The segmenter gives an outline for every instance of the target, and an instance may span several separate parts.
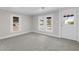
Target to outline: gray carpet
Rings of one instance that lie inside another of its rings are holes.
[[[74,41],[72,40],[64,39],[60,39],[53,37],[48,36],[36,33],[28,33],[30,34],[26,34],[14,37],[1,40],[0,41],[0,51],[79,51],[79,42]]]

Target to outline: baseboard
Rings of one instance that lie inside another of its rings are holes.
[[[60,37],[62,36],[51,35],[46,33],[43,33],[35,31],[33,32],[37,33],[49,36],[62,39],[72,40],[72,39],[64,38]],[[72,41],[76,41],[79,42],[78,40],[74,40]]]
[[[24,32],[16,34],[13,34],[8,36],[0,37],[0,40],[13,37],[25,34],[32,33],[31,31],[27,32]],[[52,37],[64,39],[66,39],[68,38],[62,38],[58,36],[53,35],[55,36],[44,33],[34,31],[34,33],[37,33],[50,36]],[[78,42],[79,42],[79,40],[73,40]],[[67,39],[69,40],[71,40],[71,39]]]
[[[9,36],[0,37],[0,40],[13,37],[18,36],[24,34],[30,33],[30,31],[28,32],[24,32],[16,34],[8,35]]]
[[[41,32],[33,31],[36,33],[38,33],[50,36],[60,38],[62,37],[55,35],[51,34],[53,35],[47,33]]]

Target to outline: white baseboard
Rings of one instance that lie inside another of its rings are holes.
[[[31,31],[27,32],[24,32],[15,34],[7,35],[9,36],[0,37],[0,40],[12,37],[24,34],[27,34],[31,32]],[[59,37],[57,36],[48,34],[35,31],[34,32],[47,35],[55,37]]]
[[[30,33],[30,30],[29,32],[25,32],[14,34],[2,37],[0,37],[0,40],[12,37],[24,34]]]
[[[43,34],[54,37],[61,38],[60,36],[55,35],[48,33],[50,34],[46,33],[37,31],[33,31],[37,33]]]
[[[18,36],[23,34],[27,34],[31,32],[31,31],[27,32],[24,32],[15,34],[7,35],[9,36],[0,37],[0,40],[12,37]],[[33,31],[33,32],[42,34],[47,35],[54,37],[61,38],[60,36],[53,35],[45,33],[37,32],[38,31]],[[79,42],[79,40],[74,40],[78,42]]]
[[[34,32],[46,35],[58,38],[63,38],[61,36],[53,35],[52,33],[52,35],[47,33],[36,31],[34,31]],[[79,40],[72,40],[75,41],[79,42]],[[69,38],[65,38],[63,39],[67,39]],[[73,39],[68,39],[71,40]]]

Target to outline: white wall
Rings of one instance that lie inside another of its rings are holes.
[[[6,38],[9,37],[18,35],[26,33],[31,32],[32,21],[32,17],[23,15],[16,14],[7,12],[0,10],[0,39]],[[16,33],[12,33],[10,29],[11,24],[10,21],[12,20],[11,17],[13,15],[15,15],[20,17],[21,27],[22,27],[21,31]]]
[[[79,43],[79,7],[77,10],[77,27],[76,25],[77,29],[77,40]]]
[[[62,17],[61,21],[62,27],[61,26],[62,29],[61,30],[62,34],[61,32],[62,38],[72,39],[73,40],[77,40],[76,35],[77,31],[76,33],[76,29],[77,23],[76,22],[77,20],[76,15],[77,17],[76,8],[64,8],[60,11],[62,11],[61,14],[61,19]],[[70,14],[74,14],[74,25],[65,24],[65,20],[67,20],[62,16],[67,15],[72,15]]]
[[[37,16],[31,17],[32,16],[28,16],[17,14],[12,13],[3,11],[0,10],[0,39],[6,38],[9,37],[18,35],[30,32],[36,32],[44,34],[49,35],[56,37],[61,37],[59,38],[63,37],[62,38],[72,39],[74,35],[75,37],[75,38],[73,39],[79,41],[79,35],[78,37],[79,33],[79,29],[78,31],[79,27],[79,25],[78,27],[79,23],[79,19],[78,21],[79,17],[78,18],[79,14],[79,9],[77,9],[78,11],[74,13],[77,17],[75,17],[75,24],[73,28],[74,30],[74,32],[73,32],[71,28],[67,27],[70,28],[68,29],[72,31],[71,33],[75,34],[73,35],[69,35],[71,36],[69,37],[65,35],[62,37],[62,22],[63,18],[61,17],[63,17],[63,13],[61,9],[58,11],[58,10],[51,13]],[[48,16],[50,15],[54,17],[53,20],[54,24],[53,22],[53,32],[49,33],[51,32],[43,32],[38,30],[38,17],[41,16],[46,16],[44,17]],[[20,17],[21,24],[22,30],[21,32],[13,33],[10,31],[10,27],[11,23],[10,24],[11,18],[12,15],[16,15]],[[64,35],[65,31],[67,34],[70,34],[70,32],[69,30],[67,33],[64,28],[63,33]]]
[[[44,34],[53,36],[57,37],[61,37],[59,35],[59,11],[54,11],[56,12],[53,12],[49,14],[42,15],[36,16],[33,17],[33,27],[34,27],[33,31],[36,32]],[[38,17],[41,16],[46,16],[44,17],[48,16],[49,16],[49,15],[53,17],[52,21],[53,19],[53,31],[51,32],[43,32],[38,30]]]
[[[77,12],[79,17],[79,13],[78,13],[79,11],[78,12],[76,11],[77,9],[74,9],[73,7],[71,13],[74,13],[75,16],[75,19],[74,20],[75,20],[75,24],[70,27],[69,26],[64,25],[64,22],[63,22],[64,19],[63,19],[63,14],[65,13],[63,11],[64,11],[64,9],[59,9],[59,11],[52,12],[51,14],[46,14],[46,15],[39,15],[39,16],[35,16],[33,17],[33,27],[35,28],[33,29],[34,32],[42,33],[42,34],[50,35],[55,37],[66,38],[66,39],[76,40],[76,41],[79,41],[79,36],[78,35],[79,35],[79,30],[78,29],[79,29],[79,26],[78,25],[79,25],[79,20],[78,20],[79,18],[77,18]],[[52,15],[55,18],[53,19],[54,24],[53,25],[54,27],[53,27],[53,32],[49,33],[49,32],[43,32],[38,30],[38,18],[39,16],[48,16],[48,15]],[[78,30],[78,35],[77,35],[77,30]],[[77,25],[77,21],[78,21],[78,25]],[[77,26],[78,26],[78,29],[77,29]],[[78,39],[77,36],[78,36]],[[62,27],[62,26],[64,26]]]

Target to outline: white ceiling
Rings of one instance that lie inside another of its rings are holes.
[[[40,9],[43,7],[0,7],[0,9],[6,11],[11,12],[18,13],[26,15],[35,15],[42,14],[54,11],[58,9],[57,7],[44,7],[44,9]]]

